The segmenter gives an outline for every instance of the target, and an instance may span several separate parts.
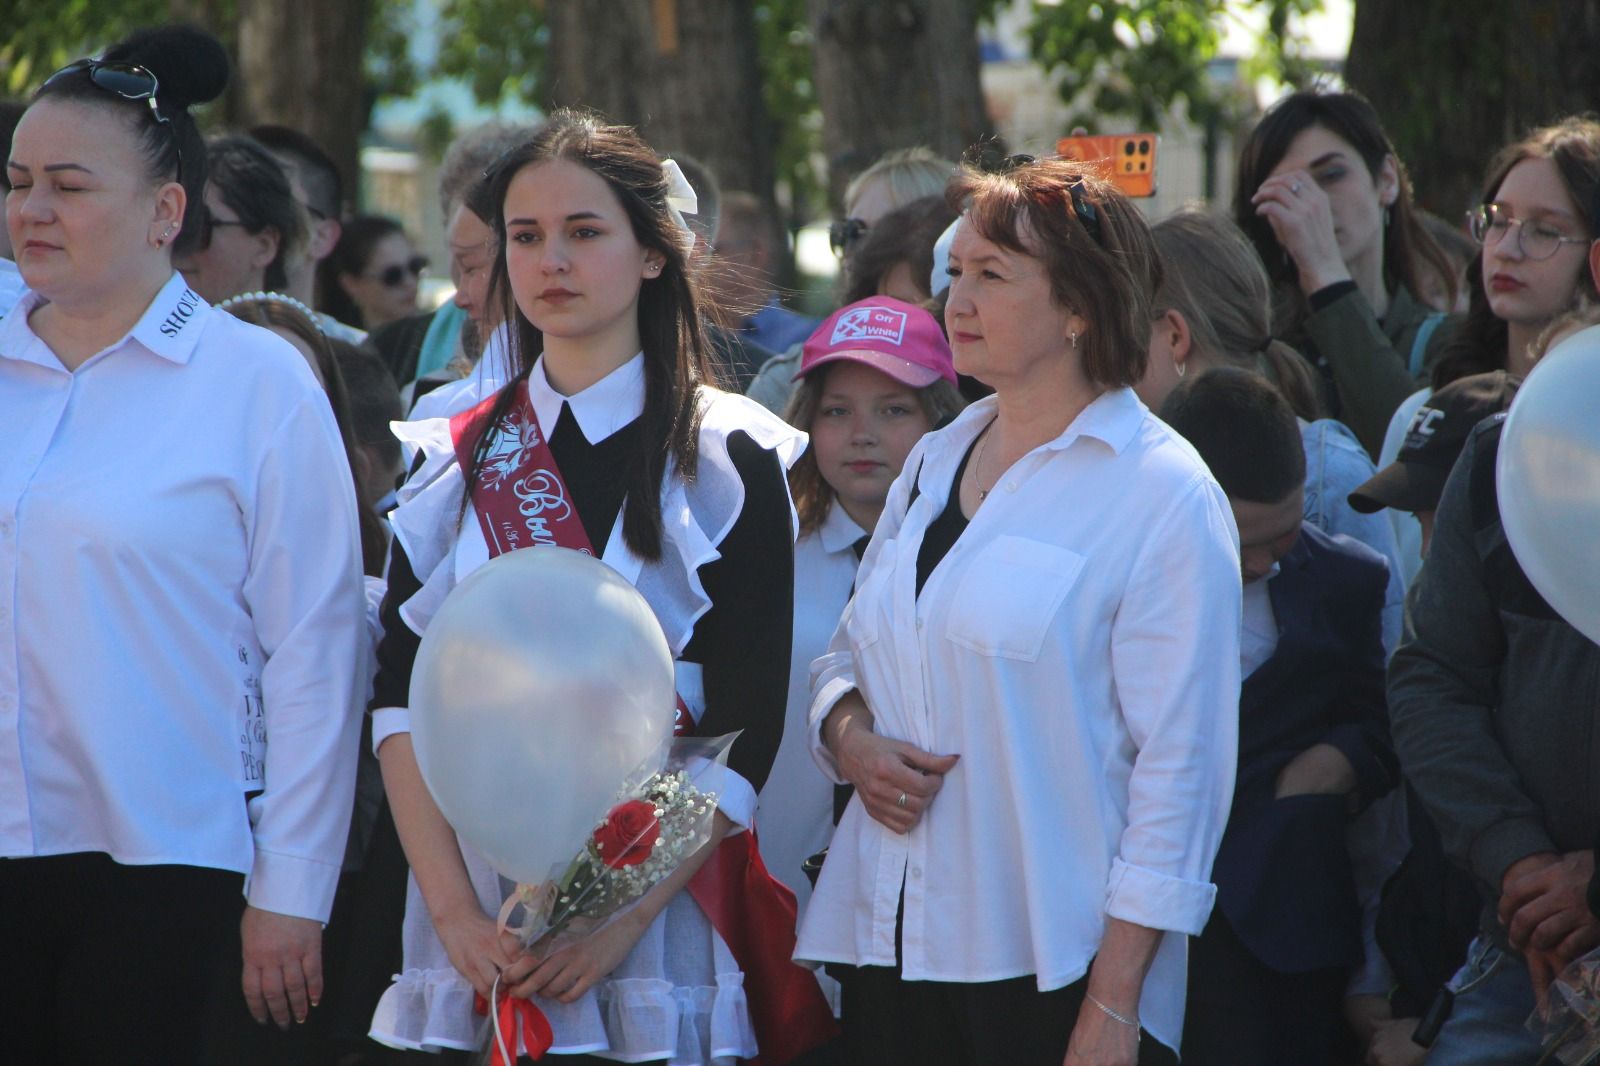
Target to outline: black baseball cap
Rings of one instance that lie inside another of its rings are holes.
[[[1462,378],[1435,392],[1413,416],[1395,461],[1382,469],[1347,496],[1352,509],[1369,514],[1387,507],[1409,512],[1436,510],[1449,474],[1474,427],[1484,419],[1507,409],[1521,381],[1502,370]]]

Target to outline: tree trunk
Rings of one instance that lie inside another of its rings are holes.
[[[1600,48],[1600,5],[1593,0],[1528,0],[1513,6],[1491,0],[1357,0],[1345,80],[1371,99],[1412,176],[1419,204],[1453,222],[1478,198],[1488,162],[1497,149],[1533,128],[1566,115],[1600,107],[1600,65],[1593,61]]]
[[[611,121],[636,126],[644,139],[664,155],[685,152],[710,168],[724,190],[743,190],[773,204],[775,131],[764,104],[752,0],[557,0],[543,8],[550,30],[546,80],[550,105],[592,108]]]
[[[309,135],[337,161],[350,199],[355,200],[359,189],[359,136],[366,126],[369,112],[363,70],[369,4],[358,0],[238,0],[238,68],[236,75],[240,89],[238,121],[241,126],[269,123],[292,127]]]
[[[985,111],[980,82],[976,8],[972,0],[807,0],[815,55],[815,84],[823,121],[823,146],[827,157],[830,201],[840,205],[847,181],[889,150],[923,145],[954,161],[993,131]]]

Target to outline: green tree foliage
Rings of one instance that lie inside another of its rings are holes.
[[[0,39],[0,94],[13,98],[25,97],[53,72],[77,58],[97,52],[138,26],[161,22],[171,17],[171,0],[30,0],[0,0],[0,25],[6,28]]]
[[[1143,127],[1157,127],[1172,103],[1183,102],[1191,119],[1199,123],[1230,119],[1228,99],[1208,75],[1207,66],[1216,55],[1229,18],[1237,18],[1240,6],[1253,6],[1267,16],[1256,63],[1247,66],[1247,73],[1270,73],[1296,85],[1305,83],[1315,71],[1300,55],[1300,44],[1289,31],[1290,17],[1321,9],[1319,0],[1064,0],[1058,3],[1036,4],[1029,34],[1032,55],[1047,70],[1059,73],[1062,97],[1079,108],[1073,120],[1093,131],[1101,117],[1130,118]]]

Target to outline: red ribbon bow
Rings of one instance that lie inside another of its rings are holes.
[[[553,1044],[553,1032],[548,1020],[541,1010],[529,1000],[501,994],[497,1011],[499,1032],[507,1037],[511,1055],[511,1061],[504,1059],[499,1041],[493,1039],[490,1066],[515,1066],[519,1043],[524,1046],[529,1059],[539,1060]],[[488,1002],[482,995],[475,995],[474,1012],[481,1016],[488,1016]]]

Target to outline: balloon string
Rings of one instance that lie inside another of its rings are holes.
[[[515,1057],[508,1051],[501,1025],[501,1012],[496,1008],[499,1002],[498,990],[502,975],[498,973],[492,985],[490,1001],[491,1007],[489,1013],[492,1021],[494,1037],[499,1056],[499,1062],[510,1064],[516,1061]]]

